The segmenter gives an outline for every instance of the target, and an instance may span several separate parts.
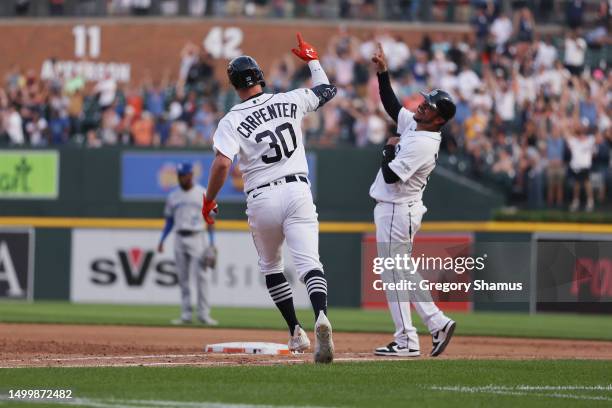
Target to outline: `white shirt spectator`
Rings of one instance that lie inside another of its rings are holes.
[[[47,127],[47,122],[45,118],[41,117],[37,121],[33,121],[29,122],[26,126],[26,130],[29,134],[30,144],[33,146],[38,146],[45,145],[46,140],[43,137],[43,133]]]
[[[476,88],[480,87],[481,83],[480,79],[474,71],[466,67],[458,76],[458,81],[457,85],[460,93],[465,99],[470,100],[472,97]]]
[[[115,80],[109,77],[105,79],[98,82],[95,87],[94,90],[95,93],[99,93],[99,103],[102,107],[106,107],[110,106],[114,102],[117,88],[117,84]]]
[[[514,120],[515,116],[515,94],[509,89],[505,91],[497,91],[495,94],[495,101],[496,111],[503,121],[509,121]]]
[[[537,95],[537,90],[536,79],[531,75],[525,76],[519,75],[517,78],[518,85],[517,94],[517,100],[520,106],[526,101],[535,102]]]
[[[493,36],[495,43],[497,47],[503,47],[510,39],[512,35],[513,31],[513,25],[511,20],[507,16],[503,15],[494,20],[490,28],[490,32]]]
[[[592,159],[595,147],[595,142],[594,137],[588,136],[583,138],[573,137],[568,138],[568,145],[571,152],[571,156],[570,167],[573,171],[577,172],[581,170],[589,170],[592,166]]]
[[[386,139],[387,126],[386,122],[377,114],[369,115],[368,122],[368,138],[370,143],[375,144],[380,144]]]
[[[534,63],[536,68],[541,67],[552,68],[554,64],[558,57],[558,53],[556,48],[552,45],[542,41],[540,41],[538,45],[537,54]]]
[[[435,87],[441,87],[440,83],[440,79],[445,75],[449,73],[454,71],[456,67],[454,63],[447,60],[443,52],[439,51],[435,53],[434,59],[427,63],[427,70],[429,77],[432,81],[432,85]]]
[[[341,86],[346,86],[351,85],[353,81],[354,72],[354,60],[350,59],[346,59],[336,58],[333,65],[333,70],[336,76],[336,83]]]
[[[565,64],[571,66],[579,67],[583,65],[585,60],[586,46],[586,41],[581,38],[569,38],[569,37],[565,39]]]
[[[472,107],[476,109],[480,109],[486,112],[490,111],[493,105],[493,99],[489,93],[483,92],[475,92],[472,97],[471,102]]]
[[[408,46],[402,41],[398,41],[390,37],[386,37],[380,40],[384,51],[387,56],[387,62],[389,70],[392,72],[396,71],[402,68],[406,63],[410,57],[410,50]],[[367,60],[371,59],[371,53]]]
[[[543,70],[535,76],[535,80],[536,86],[541,90],[544,88],[548,88],[551,93],[556,96],[562,95],[563,88],[563,84],[570,76],[569,72],[563,68],[559,69]]]
[[[8,133],[10,140],[12,144],[23,144],[25,140],[23,131],[21,115],[16,110],[12,110],[8,115],[6,127],[6,132]]]

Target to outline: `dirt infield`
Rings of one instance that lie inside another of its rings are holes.
[[[190,327],[163,328],[155,327],[66,325],[36,324],[0,324],[0,368],[65,366],[70,367],[95,366],[165,366],[182,365],[211,366],[253,364],[296,364],[311,361],[311,354],[284,356],[214,355],[203,353],[204,344],[233,341],[266,341],[284,343],[287,339],[286,332],[269,330],[217,329]],[[467,337],[455,336],[442,358],[449,359],[599,359],[612,360],[612,342],[572,340],[523,339],[487,337]],[[372,349],[389,341],[391,336],[387,334],[361,333],[335,333],[336,362],[386,359],[373,356]],[[421,345],[424,356],[429,350],[432,339],[428,336],[421,336]]]

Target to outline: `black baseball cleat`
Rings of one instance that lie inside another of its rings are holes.
[[[440,355],[445,349],[449,343],[453,335],[454,331],[456,327],[456,322],[450,319],[445,326],[440,330],[432,334],[433,346],[432,351],[430,355],[433,357]]]
[[[375,355],[384,356],[409,357],[420,357],[420,350],[413,350],[406,347],[399,346],[394,340],[386,346],[380,347],[375,349],[374,353]]]

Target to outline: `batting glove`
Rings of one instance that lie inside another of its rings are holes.
[[[304,41],[300,33],[298,31],[297,36],[298,44],[298,48],[293,48],[292,51],[295,55],[301,59],[306,62],[319,59],[317,52],[313,46],[308,43]]]
[[[215,200],[207,200],[205,192],[203,198],[202,215],[207,224],[211,225],[215,223],[214,217],[218,212],[218,206]]]

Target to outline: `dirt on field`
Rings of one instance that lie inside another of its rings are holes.
[[[205,328],[201,327],[158,327],[32,324],[0,324],[0,368],[24,367],[141,366],[167,366],[180,365],[213,366],[253,364],[297,364],[312,361],[312,354],[308,353],[286,356],[244,355],[224,355],[204,353],[204,346],[208,344],[235,341],[260,341],[284,343],[288,340],[285,331]],[[612,360],[612,342],[573,340],[561,340],[455,336],[440,359],[597,359]],[[334,333],[337,362],[347,361],[388,360],[388,357],[377,357],[372,354],[373,348],[386,344],[391,338],[391,334],[357,333]],[[426,358],[431,346],[431,336],[421,336],[422,358]],[[314,336],[308,333],[312,341]]]

